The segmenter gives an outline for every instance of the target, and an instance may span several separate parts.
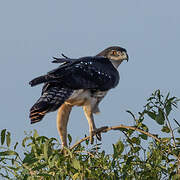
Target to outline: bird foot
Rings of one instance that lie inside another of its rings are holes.
[[[103,133],[103,129],[104,131],[107,127],[108,129],[108,126],[103,126],[103,127],[95,129],[94,130],[90,132],[90,142],[92,145],[94,140],[93,136],[96,135],[96,137],[100,142],[102,140],[101,133],[102,131]]]

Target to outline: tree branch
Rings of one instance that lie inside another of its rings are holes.
[[[157,141],[160,142],[161,140],[152,134],[148,132],[142,130],[136,127],[132,126],[118,125],[120,126],[115,126],[107,127],[109,126],[102,127],[98,129],[97,130],[93,135],[93,136],[100,133],[105,133],[111,130],[116,130],[125,129],[129,129],[137,131],[150,137],[151,137]],[[74,148],[83,142],[88,139],[90,139],[90,136],[88,136],[84,138],[75,143],[74,145],[69,148],[72,149]]]

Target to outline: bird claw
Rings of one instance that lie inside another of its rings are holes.
[[[90,142],[92,145],[94,140],[93,136],[96,135],[96,137],[100,142],[102,140],[101,133],[102,132],[109,127],[107,126],[103,126],[103,127],[96,129],[90,132]]]
[[[101,133],[97,133],[99,134],[96,134],[96,138],[100,141],[102,140]]]
[[[94,135],[96,135],[96,137],[100,142],[102,138],[101,137],[101,133],[97,133],[96,131],[92,131],[90,134],[90,143],[93,144],[94,140]]]

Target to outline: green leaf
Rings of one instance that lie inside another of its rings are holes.
[[[140,143],[140,139],[136,137],[133,137],[131,140],[131,142],[136,144],[139,145]]]
[[[26,155],[23,161],[23,163],[25,163],[29,165],[34,163],[38,161],[38,159],[33,156],[35,155],[31,153],[29,154],[24,154]]]
[[[169,127],[167,126],[162,126],[164,127],[160,130],[163,132],[169,133],[170,131]]]
[[[135,116],[131,111],[127,110],[125,111],[130,114],[133,118],[135,120],[136,120]]]
[[[160,90],[155,91],[157,92],[157,96],[159,101],[161,100],[161,97]]]
[[[134,156],[130,156],[127,158],[127,162],[126,162],[128,166],[131,162],[134,162],[132,161],[134,158]]]
[[[30,139],[30,137],[25,137],[22,142],[22,146],[25,147],[25,145],[26,141]]]
[[[14,151],[8,150],[10,151],[6,151],[0,152],[0,156],[5,156],[14,155],[18,155],[18,153]]]
[[[48,177],[52,177],[52,175],[45,173],[39,173],[38,176]]]
[[[18,142],[16,142],[16,144],[14,146],[14,150],[15,150],[18,144]]]
[[[75,158],[73,158],[72,161],[72,165],[75,169],[80,170],[80,162]]]
[[[116,146],[115,144],[111,144],[113,145],[113,154],[114,158],[117,157],[117,153]]]
[[[154,112],[149,111],[145,111],[145,113],[147,113],[149,117],[153,119],[154,121],[156,118],[156,113]]]
[[[87,146],[89,143],[89,139],[86,139],[85,142]],[[87,137],[86,134],[85,137]]]
[[[12,158],[11,161],[12,165],[14,165],[15,160]]]
[[[169,91],[165,99],[165,102],[168,100],[170,93]]]
[[[130,129],[128,129],[127,132],[128,136],[131,136],[134,132],[134,130]]]
[[[142,139],[147,140],[148,138],[148,136],[144,134],[141,134],[139,135]]]
[[[11,136],[10,138],[11,135],[10,132],[7,132],[6,137],[6,143],[9,148],[10,146],[11,140]]]
[[[3,145],[5,140],[5,137],[6,129],[3,129],[1,132],[1,145]]]
[[[124,150],[124,145],[120,140],[118,143],[118,153],[121,154]]]
[[[14,171],[18,171],[19,169],[20,168],[10,167],[12,166],[7,166],[8,168]]]
[[[86,171],[90,174],[92,174],[92,172],[89,168],[88,166],[86,169]]]
[[[47,137],[43,136],[39,136],[36,138],[36,142],[37,140],[40,144],[45,142],[49,139]],[[52,138],[51,137],[51,139],[52,139]]]
[[[5,178],[9,179],[9,176],[5,175],[2,173],[0,173],[0,177],[1,176]]]
[[[119,140],[116,144],[113,144],[114,156],[115,157],[116,157],[121,154],[122,154],[122,153],[124,150],[124,143],[123,145],[122,141]]]
[[[158,110],[158,114],[155,119],[156,121],[159,125],[163,125],[165,120],[164,113],[162,110],[162,109],[159,108]]]
[[[141,127],[144,131],[148,132],[149,131],[148,127],[144,124],[143,123]]]
[[[179,149],[174,149],[170,152],[173,154],[178,157],[179,153]]]
[[[79,173],[75,173],[72,178],[74,180],[78,179],[79,175]]]
[[[38,132],[37,134],[37,130],[34,130],[33,138],[34,137],[35,138],[39,137]]]
[[[165,137],[165,138],[160,139],[163,141],[161,142],[164,142],[168,143],[171,139],[172,138],[169,138]]]
[[[168,103],[165,107],[165,109],[167,116],[169,115],[172,109],[171,103],[169,101]]]
[[[156,98],[152,96],[151,97],[146,100],[148,101],[150,101]]]
[[[68,134],[69,146],[71,144],[72,140],[72,138],[70,134]]]
[[[34,171],[39,170],[47,166],[47,163],[42,163],[44,164],[41,164],[37,166],[32,169]]]
[[[133,148],[134,153],[136,153],[142,149],[138,146]]]
[[[168,101],[172,102],[175,98],[176,99],[175,95],[174,97],[168,99]]]
[[[51,160],[52,166],[54,166],[54,164],[58,162],[60,159],[60,158],[59,154],[55,154],[54,156],[53,154],[52,162]]]
[[[43,152],[44,150],[44,155],[46,162],[48,159],[48,143],[47,141],[44,145]]]
[[[180,134],[180,128],[178,128],[177,132]]]

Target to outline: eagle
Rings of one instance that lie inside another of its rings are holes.
[[[60,63],[59,67],[50,71],[46,74],[38,77],[30,81],[29,83],[32,87],[43,83],[42,93],[40,97],[30,110],[30,116],[31,124],[41,121],[45,115],[47,113],[58,110],[57,115],[57,128],[61,141],[63,147],[67,146],[67,127],[69,116],[73,106],[82,106],[86,117],[88,121],[90,138],[90,142],[93,143],[93,135],[96,134],[97,139],[101,140],[101,135],[97,133],[97,129],[95,125],[93,114],[99,113],[100,111],[98,106],[101,101],[105,96],[110,89],[114,88],[118,85],[119,81],[119,73],[117,70],[118,66],[125,60],[129,61],[128,60],[128,55],[126,49],[118,46],[113,46],[105,49],[96,55],[94,56],[90,56],[73,59],[66,56],[62,54],[63,58],[59,58],[53,57],[54,59],[53,63]]]

